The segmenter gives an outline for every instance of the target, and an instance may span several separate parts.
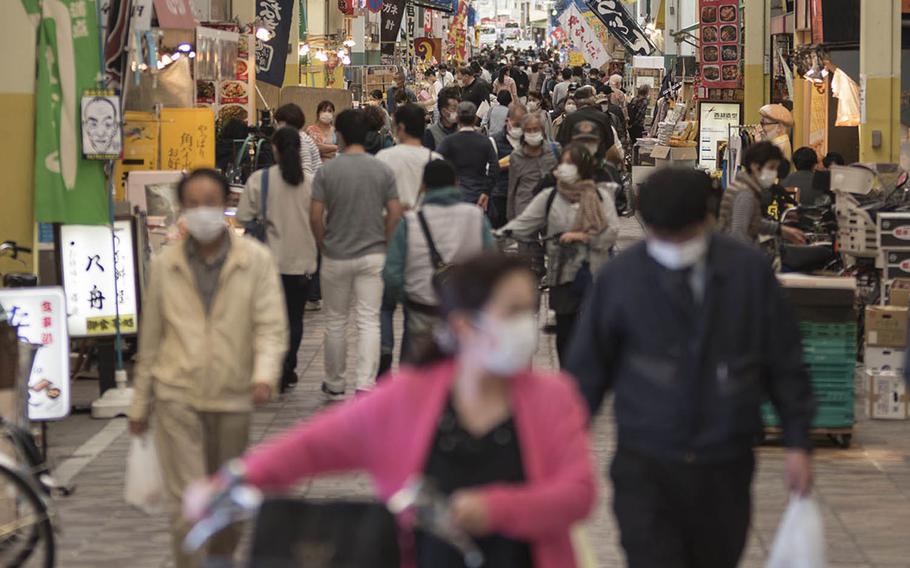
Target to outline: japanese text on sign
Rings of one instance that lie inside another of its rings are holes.
[[[561,27],[577,50],[582,53],[584,59],[594,67],[601,67],[609,62],[609,57],[596,32],[574,5],[570,5],[559,18]]]
[[[618,0],[585,0],[588,6],[599,20],[605,25],[610,33],[615,37],[632,53],[636,55],[647,55],[654,51],[654,47],[643,31],[629,15]]]

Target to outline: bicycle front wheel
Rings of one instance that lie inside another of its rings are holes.
[[[36,485],[19,472],[5,465],[0,465],[0,566],[7,567],[40,568],[53,568],[55,559],[55,548],[53,528],[49,510],[45,501],[40,497]]]

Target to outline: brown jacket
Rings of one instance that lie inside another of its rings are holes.
[[[141,320],[139,354],[134,377],[135,392],[129,414],[131,420],[146,420],[153,399],[185,402],[198,411],[244,412],[253,410],[252,388],[255,383],[266,383],[276,388],[288,342],[288,330],[283,292],[275,263],[268,249],[256,241],[231,234],[232,244],[222,269],[209,314],[205,311],[182,243],[167,247],[152,260]]]

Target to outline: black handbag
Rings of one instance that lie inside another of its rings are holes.
[[[264,243],[267,241],[267,211],[269,183],[269,170],[264,168],[262,177],[261,198],[260,211],[254,219],[246,223],[244,227],[246,235],[250,236]]]
[[[381,502],[349,502],[305,500],[281,497],[265,499],[259,510],[253,537],[250,568],[400,568],[401,554],[398,539],[399,535],[395,518]]]
[[[422,211],[418,211],[417,216],[423,233],[428,245],[430,255],[430,259],[434,269],[434,273],[432,279],[433,286],[437,290],[444,285],[447,277],[447,273],[451,265],[445,262],[436,247],[427,222],[425,217]]]

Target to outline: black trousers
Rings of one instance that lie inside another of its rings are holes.
[[[556,313],[556,344],[560,367],[564,366],[567,359],[569,347],[577,318],[578,313],[564,314]]]
[[[614,487],[614,510],[621,533],[621,542],[626,554],[629,568],[736,568],[744,549],[751,515],[751,486],[755,462],[751,453],[741,459],[717,464],[688,464],[651,458],[620,448],[610,468]]]
[[[289,326],[290,340],[289,348],[284,361],[281,383],[282,391],[286,390],[289,385],[297,382],[296,370],[298,357],[298,353],[303,334],[303,318],[305,305],[309,297],[313,279],[310,275],[290,275],[282,274],[281,278],[284,291]]]
[[[488,208],[487,215],[493,229],[497,229],[503,226],[508,222],[507,215],[507,196],[491,196]]]

